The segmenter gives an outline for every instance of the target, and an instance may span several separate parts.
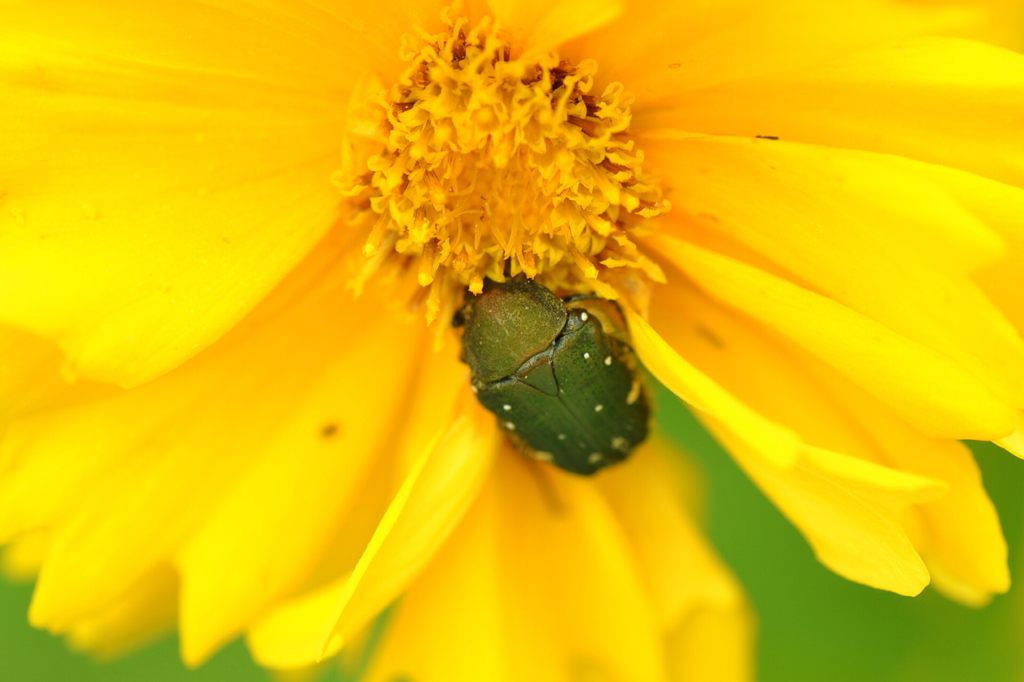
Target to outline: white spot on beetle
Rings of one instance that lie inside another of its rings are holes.
[[[553,457],[552,453],[543,451],[536,451],[533,453],[534,459],[541,461],[548,462],[553,461]]]
[[[601,412],[604,408],[605,407],[601,404],[597,404],[594,408],[595,412]]]
[[[588,463],[592,464],[596,464],[600,462],[604,459],[602,454],[594,452],[588,456]]]
[[[566,439],[566,435],[563,433],[557,435],[558,440],[564,440]]]
[[[505,422],[504,424],[505,428],[509,430],[514,431],[516,427],[515,427],[514,423],[510,422]]]
[[[512,406],[508,404],[504,404],[503,406],[503,410],[506,411],[510,411],[512,408]]]
[[[629,443],[626,439],[622,437],[616,436],[611,439],[611,445],[613,449],[621,451],[627,451]]]
[[[612,358],[611,356],[607,356],[604,360],[604,364],[607,366],[611,366],[612,362]]]
[[[478,392],[478,387],[475,385],[471,385],[471,389],[474,394],[477,394]]]
[[[641,387],[639,381],[634,380],[632,384],[631,389],[627,397],[626,401],[627,405],[632,405],[636,402],[640,395]]]
[[[585,322],[589,319],[589,315],[585,312],[582,312],[580,318],[581,320]]]
[[[591,357],[590,356],[589,352],[585,352],[583,355],[584,359],[587,360]]]

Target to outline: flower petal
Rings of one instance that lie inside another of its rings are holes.
[[[67,385],[59,371],[61,359],[59,351],[53,344],[16,329],[0,325],[0,420],[6,420],[19,413],[35,408],[61,394]],[[0,471],[4,467],[0,461]]]
[[[4,3],[0,13],[0,71],[6,115],[0,119],[0,188],[4,197],[0,211],[0,321],[54,339],[69,356],[69,373],[127,385],[139,384],[174,367],[228,330],[301,259],[337,218],[339,199],[328,178],[336,164],[350,71],[337,72],[303,40],[231,12],[184,3],[131,12],[85,3]]]
[[[17,539],[6,545],[0,551],[0,574],[9,580],[19,582],[29,582],[35,579],[49,551],[50,541],[49,533],[45,531],[35,531],[20,535]]]
[[[238,22],[240,18],[249,19],[275,32],[272,40],[262,45],[260,71],[266,73],[268,69],[287,71],[282,82],[308,82],[321,91],[342,84],[342,89],[349,87],[353,76],[362,71],[372,71],[387,82],[396,79],[406,67],[398,56],[403,36],[414,33],[417,26],[429,32],[441,30],[441,12],[449,3],[444,0],[384,0],[380,3],[354,3],[343,0],[199,0],[200,4],[216,6],[232,13],[232,22]],[[274,53],[282,42],[293,44],[298,48],[292,63],[286,63]],[[235,58],[245,64],[254,55],[237,49]]]
[[[628,312],[629,325],[635,350],[646,368],[662,383],[691,406],[734,431],[739,438],[743,438],[766,459],[781,467],[788,467],[797,460],[800,446],[799,438],[793,433],[768,420],[738,400],[719,385],[684,359],[644,320],[632,312]]]
[[[1018,50],[1024,46],[1024,36],[1019,29],[1024,23],[1024,5],[1017,0],[974,0],[970,3],[973,9],[980,10],[977,22],[951,33],[953,35]]]
[[[434,554],[472,502],[489,471],[500,437],[491,415],[468,403],[447,429],[437,434],[423,451],[384,516],[321,632],[321,655],[333,654],[354,634],[400,594]]]
[[[975,278],[984,292],[1013,324],[1020,333],[1024,334],[1024,241],[1024,190],[994,182],[964,183],[960,177],[954,177],[957,181],[950,191],[959,193],[959,198],[997,228],[1008,245],[1008,256],[976,273]],[[1024,458],[1024,411],[1018,412],[1015,430],[1010,436],[994,441],[1017,456]],[[948,182],[946,173],[956,174],[947,168],[945,173],[940,172],[937,167],[931,166],[937,176],[936,182]]]
[[[217,643],[242,627],[238,623],[301,584],[325,553],[323,542],[336,544],[334,530],[358,490],[360,474],[390,431],[421,338],[398,313],[380,314],[386,303],[369,296],[353,304],[344,288],[345,271],[337,266],[337,244],[326,244],[236,330],[182,368],[133,391],[106,390],[107,396],[58,410],[35,413],[11,424],[0,458],[11,461],[11,469],[0,481],[0,534],[8,537],[39,527],[54,529],[53,545],[40,576],[31,614],[35,622],[61,632],[100,610],[158,563],[166,560],[214,515],[212,523],[186,554],[184,588],[183,637],[190,647],[200,634]],[[202,551],[230,514],[239,517],[222,544]],[[222,552],[230,550],[235,571],[225,578]],[[260,583],[237,604],[240,589],[251,589],[250,579]],[[221,609],[212,617],[202,611],[208,602]],[[201,619],[202,625],[191,631],[192,617]],[[215,590],[217,580],[232,584]]]
[[[903,229],[903,221],[879,211],[875,222],[856,219],[856,207],[865,204],[842,184],[849,174],[827,166],[829,158],[845,158],[844,152],[770,141],[712,138],[682,140],[663,139],[649,149],[651,161],[671,176],[675,206],[674,231],[684,235],[698,227],[736,242],[791,273],[793,277],[904,336],[952,358],[986,384],[998,398],[1015,407],[1024,406],[1024,340],[969,278],[935,266],[915,254],[901,238],[890,236]],[[851,201],[855,209],[852,217],[845,208]],[[949,230],[942,230],[933,237],[940,240]],[[921,246],[926,253],[935,247]]]
[[[669,638],[668,647],[673,680],[686,681],[740,681],[757,679],[756,670],[756,625],[754,616],[744,604],[733,609],[720,604],[717,608],[706,608],[696,613],[688,620]]]
[[[791,431],[757,413],[680,357],[673,347],[683,348],[676,338],[670,346],[639,318],[629,317],[635,346],[646,366],[674,393],[679,385],[683,390],[680,396],[686,401],[687,386],[667,370],[683,366],[758,418],[756,423],[737,419],[721,420],[716,412],[701,410],[701,418],[755,481],[806,536],[819,559],[836,572],[852,580],[904,594],[916,594],[928,583],[928,573],[901,524],[902,515],[910,505],[936,498],[944,490],[941,482],[908,474],[822,448],[801,443]],[[786,459],[780,459],[756,436],[762,424],[792,436]],[[680,326],[688,317],[677,312],[654,320],[671,338],[679,335]],[[667,297],[659,295],[654,302]]]
[[[748,473],[791,521],[798,526],[813,548],[818,559],[832,570],[856,582],[910,596],[918,594],[929,582],[929,573],[902,526],[902,518],[910,506],[934,499],[945,491],[938,481],[903,473],[838,453],[807,446],[799,463],[790,469],[782,471],[765,463],[746,443],[712,424],[712,429]]]
[[[930,570],[934,570],[941,587],[959,586],[959,599],[972,592],[975,603],[1007,589],[1006,550],[994,507],[985,492],[977,468],[968,450],[959,443],[926,437],[891,414],[887,408],[809,354],[752,321],[718,305],[692,288],[678,287],[658,293],[652,318],[673,345],[722,385],[765,416],[801,434],[810,445],[850,455],[864,461],[942,482],[948,489],[941,498],[914,507],[898,519]],[[832,530],[835,541],[864,537],[864,530],[844,530]],[[794,515],[793,522],[802,527],[804,522]],[[854,525],[862,525],[864,520],[853,519]],[[875,551],[868,545],[861,552]]]
[[[499,458],[493,476],[448,542],[402,600],[368,680],[392,680],[402,675],[425,682],[473,680],[558,682],[572,678],[667,680],[654,616],[624,534],[597,490],[587,481],[529,462],[509,448]],[[438,639],[458,643],[458,656],[448,647],[437,646]]]
[[[671,107],[635,116],[637,129],[677,128],[719,135],[773,135],[788,140],[889,153],[965,170],[1015,185],[1024,184],[1024,128],[1019,124],[1024,114],[1024,55],[983,44],[948,38],[919,38],[849,56],[828,63],[774,73],[714,87],[681,93]]]
[[[626,0],[489,0],[489,4],[498,23],[509,31],[514,42],[524,48],[525,56],[542,54],[558,49],[561,44],[605,26],[621,15],[626,5]]]
[[[339,544],[359,546],[354,556],[320,567],[319,572],[326,575],[327,583],[314,582],[315,587],[278,605],[249,629],[247,639],[254,658],[264,666],[279,669],[295,669],[312,665],[324,657],[324,632],[334,623],[337,604],[358,585],[347,586],[355,568],[402,484],[407,487],[418,482],[422,490],[432,477],[436,486],[449,486],[447,491],[457,497],[455,486],[470,486],[480,471],[461,462],[451,462],[451,458],[465,456],[468,452],[450,448],[431,451],[435,461],[429,471],[423,472],[424,443],[438,441],[438,415],[453,412],[466,387],[465,367],[427,355],[419,370],[415,387],[408,395],[402,419],[402,429],[387,458],[387,471],[378,471],[370,476],[369,484],[385,488],[385,496],[380,505],[373,494],[372,501],[361,500],[354,505],[354,512],[365,509],[360,527],[367,525],[366,537],[339,539]],[[345,634],[329,653],[333,655],[339,646],[350,647],[349,637],[401,593],[411,577],[404,574],[426,561],[444,537],[416,528],[423,546],[404,545],[401,549],[408,554],[399,556],[402,566],[378,562],[391,560],[385,555],[376,557],[375,575],[363,575],[364,587],[373,587],[379,603],[362,609],[361,614],[351,616]],[[407,531],[420,520],[408,515],[403,521]],[[452,472],[466,475],[468,479],[450,478],[441,481],[439,477]],[[346,524],[344,535],[352,536],[351,524]],[[481,456],[475,464],[484,464],[487,458]],[[458,514],[457,505],[447,511]],[[449,459],[442,462],[436,459],[446,455]],[[391,485],[397,475],[397,485]],[[418,552],[420,557],[410,560]]]
[[[754,619],[741,588],[690,518],[681,512],[681,492],[689,486],[682,465],[682,455],[657,434],[631,455],[628,466],[612,467],[597,480],[629,539],[655,608],[662,631],[666,632],[674,680],[740,681],[754,678],[753,641]]]
[[[638,99],[635,112],[670,106],[684,106],[693,91],[705,88],[713,90],[727,83],[764,74],[802,69],[846,53],[938,27],[959,25],[970,18],[966,12],[916,8],[908,4],[871,0],[845,1],[841,12],[831,6],[798,0],[777,0],[769,4],[755,0],[719,0],[697,3],[682,3],[671,0],[634,0],[618,21],[569,45],[566,52],[579,58],[597,59],[603,82],[621,81]]]
[[[942,496],[917,508],[923,526],[911,538],[931,573],[932,585],[951,598],[971,606],[981,606],[989,602],[993,595],[1006,592],[1010,586],[1006,546],[996,508],[986,493],[978,466],[970,450],[960,442],[925,437],[890,414],[875,401],[851,387],[849,382],[820,370],[815,375],[849,413],[851,421],[868,435],[874,447],[883,453],[881,459],[891,467],[941,481],[949,487]]]
[[[994,442],[1018,457],[1024,459],[1024,412],[1017,414],[1017,424],[1014,432],[1004,438],[995,440]]]
[[[78,622],[69,633],[69,642],[73,648],[87,652],[102,659],[110,659],[122,656],[172,631],[177,618],[178,576],[171,566],[164,564],[154,569],[122,597],[106,607],[101,613]]]
[[[183,548],[177,562],[182,574],[181,636],[183,658],[192,665],[200,662],[278,600],[299,588],[337,541],[373,463],[394,433],[392,424],[399,417],[423,336],[405,324],[395,324],[386,315],[375,314],[376,301],[371,301],[342,315],[338,330],[345,332],[345,348],[328,361],[306,342],[302,352],[316,361],[317,382],[309,386],[291,421],[278,420],[278,430],[266,445],[266,455],[241,476],[211,517]],[[281,399],[296,401],[296,390],[281,390]],[[300,339],[320,331],[288,329]],[[325,299],[312,312],[319,315],[330,306]]]
[[[975,274],[975,278],[985,293],[1020,332],[1024,333],[1024,240],[1024,190],[1006,185],[991,182],[983,186],[972,186],[958,182],[955,190],[963,193],[962,200],[972,205],[977,212],[984,214],[986,219],[995,226],[1007,244],[1007,257],[989,265]]]
[[[971,374],[945,356],[891,331],[886,327],[825,297],[733,259],[670,237],[656,239],[661,254],[688,274],[711,295],[769,326],[843,372],[850,380],[876,395],[906,420],[925,432],[936,437],[990,439],[1004,436],[1014,429],[1016,410],[999,400]]]
[[[352,574],[347,573],[339,578],[321,587],[284,602],[254,625],[247,634],[246,641],[254,659],[259,665],[273,669],[286,670],[302,668],[318,661],[322,655],[322,643],[325,624],[330,622],[336,606]]]

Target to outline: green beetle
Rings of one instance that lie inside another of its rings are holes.
[[[624,318],[616,302],[595,297],[577,296],[561,300],[545,286],[521,278],[500,283],[488,280],[481,295],[471,297],[452,322],[463,329],[463,360],[470,366],[473,390],[483,405],[497,416],[511,439],[526,446],[530,454],[573,473],[589,475],[610,464],[621,461],[648,435],[649,406],[636,369],[636,359],[628,343]]]

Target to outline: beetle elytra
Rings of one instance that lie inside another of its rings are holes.
[[[471,369],[473,389],[481,403],[498,417],[501,426],[512,440],[525,446],[530,454],[574,473],[588,475],[625,458],[647,437],[649,408],[626,331],[625,320],[616,302],[582,295],[562,300],[543,285],[517,278],[503,283],[487,281],[481,294],[470,298],[452,323],[463,328],[463,359]]]

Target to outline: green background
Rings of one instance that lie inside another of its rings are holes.
[[[706,474],[708,493],[708,530],[711,538],[747,588],[760,620],[759,653],[761,678],[766,682],[900,680],[1016,682],[1024,678],[1024,588],[998,598],[987,609],[973,610],[951,603],[930,590],[913,600],[854,584],[832,574],[815,561],[807,544],[675,399],[662,392],[659,402],[661,423],[697,457]],[[99,664],[67,650],[62,641],[29,628],[24,621],[32,587],[0,584],[0,679],[4,682],[213,682],[268,681],[270,676],[253,665],[240,642],[226,649],[200,670],[186,671],[178,661],[175,641],[168,640],[113,664]],[[983,470],[986,486],[999,508],[1009,545],[1014,581],[1024,579],[1024,498],[1024,463],[991,444],[971,444]],[[332,670],[324,679],[338,681],[338,674]]]

